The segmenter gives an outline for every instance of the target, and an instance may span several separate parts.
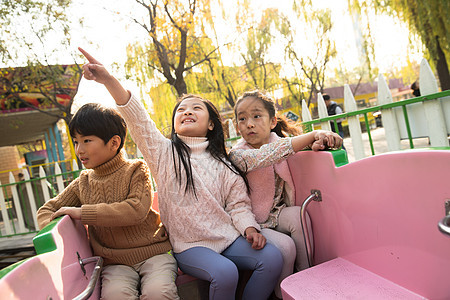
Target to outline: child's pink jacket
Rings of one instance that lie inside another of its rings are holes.
[[[294,153],[291,142],[291,138],[280,138],[275,133],[271,133],[269,144],[263,145],[260,149],[256,149],[247,144],[246,140],[242,139],[231,149],[230,157],[237,166],[244,170],[248,171],[247,176],[251,190],[250,199],[251,197],[252,210],[255,215],[257,222],[261,224],[266,221],[272,208],[275,192],[275,172],[285,181],[288,186],[286,196],[284,200],[287,206],[291,206],[295,205],[295,193],[294,186],[290,170],[290,159],[285,159]]]

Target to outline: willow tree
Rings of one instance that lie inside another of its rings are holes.
[[[280,65],[272,61],[269,57],[274,38],[271,34],[276,10],[270,9],[259,11],[252,10],[249,1],[239,0],[222,6],[218,0],[213,19],[209,20],[209,28],[208,32],[211,43],[208,45],[204,43],[201,47],[204,56],[214,50],[215,54],[204,62],[198,70],[189,73],[187,77],[190,86],[201,94],[205,95],[223,110],[228,110],[234,107],[235,101],[241,93],[247,90],[258,88],[269,90],[274,88],[279,81],[279,76]],[[215,50],[213,45],[219,45]],[[223,30],[225,25],[228,30]]]
[[[218,108],[222,110],[229,110],[233,108],[236,100],[240,93],[253,87],[255,87],[245,79],[246,70],[244,66],[229,66],[223,65],[222,59],[212,59],[205,62],[202,66],[199,72],[191,72],[186,78],[193,91],[204,96],[215,103]]]
[[[426,48],[431,59],[431,63],[435,66],[439,79],[442,90],[450,89],[450,75],[449,71],[450,55],[450,21],[449,17],[450,11],[450,1],[446,0],[431,0],[415,1],[393,0],[388,1],[376,0],[362,1],[364,0],[349,0],[349,5],[358,12],[363,12],[367,14],[371,9],[377,12],[386,13],[396,17],[408,24],[411,34],[419,36],[423,44]]]
[[[209,59],[203,64],[200,72],[194,74],[197,86],[200,93],[208,95],[209,99],[213,100],[224,110],[228,110],[234,107],[235,102],[239,95],[248,90],[258,88],[266,90],[272,90],[279,82],[279,75],[280,65],[271,60],[269,51],[273,43],[274,38],[271,34],[272,25],[277,11],[273,9],[268,9],[263,11],[259,21],[253,15],[246,0],[237,4],[237,10],[232,12],[233,16],[224,16],[225,19],[236,19],[234,36],[229,38],[218,48],[214,59]],[[211,37],[215,42],[219,46],[223,40],[223,32],[217,32],[214,22],[211,24],[212,32]],[[222,48],[226,49],[228,54],[232,53],[235,57],[240,59],[224,61],[222,54]],[[207,46],[201,49],[208,50]],[[241,17],[245,13],[246,18]],[[232,26],[230,21],[228,27]],[[215,19],[217,22],[217,15]]]
[[[335,57],[336,53],[336,48],[331,33],[333,25],[331,18],[331,11],[328,9],[323,10],[319,9],[314,9],[311,2],[306,1],[299,3],[295,3],[294,10],[298,20],[303,21],[296,31],[289,19],[283,18],[283,22],[280,27],[280,32],[287,42],[285,47],[286,63],[291,65],[294,75],[292,76],[284,76],[283,81],[284,87],[295,101],[299,104],[304,98],[309,106],[313,98],[317,93],[323,91],[326,78],[328,64],[331,58]],[[305,32],[304,40],[299,40],[299,31]],[[305,28],[309,28],[307,36]]]
[[[207,37],[206,30],[211,19],[210,0],[165,0],[161,1],[155,0],[135,0],[146,11],[143,18],[133,18],[134,22],[140,26],[147,33],[148,39],[142,43],[138,42],[128,47],[127,52],[128,57],[127,68],[128,72],[134,76],[144,85],[151,79],[164,80],[175,90],[177,97],[188,92],[185,74],[213,57],[218,48],[214,47],[206,54],[201,47],[201,40]]]
[[[274,56],[272,51],[272,47],[275,47],[276,37],[274,34],[275,29],[280,21],[280,16],[277,9],[270,8],[264,10],[259,21],[249,25],[246,36],[244,51],[241,51],[241,56],[244,62],[245,69],[245,76],[250,84],[254,87],[268,91],[276,89],[280,82],[279,77],[281,69],[281,64],[274,60]]]
[[[210,24],[210,38],[213,43],[208,47],[199,47],[203,49],[204,55],[208,53],[212,50],[213,44],[222,46],[217,48],[216,54],[213,58],[207,59],[198,72],[193,73],[188,76],[190,82],[195,86],[194,89],[197,93],[203,94],[217,105],[223,110],[227,110],[233,108],[236,100],[240,93],[247,89],[248,86],[242,76],[245,72],[245,68],[233,62],[225,62],[222,55],[222,48],[228,53],[233,52],[236,47],[235,41],[232,37],[224,36],[223,29],[218,29],[219,24],[225,23],[229,24],[229,20],[233,18],[233,12],[226,10],[223,6],[218,8],[222,11],[222,19],[219,21],[217,14]],[[248,3],[241,3],[238,0],[237,4],[240,9],[248,9]]]
[[[151,99],[152,104],[152,108],[150,111],[151,119],[155,122],[162,133],[167,136],[170,136],[171,125],[173,108],[175,107],[176,101],[176,94],[174,94],[171,86],[165,83],[161,83],[151,87],[147,93]]]

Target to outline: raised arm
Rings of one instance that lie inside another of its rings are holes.
[[[83,49],[79,47],[79,51],[83,54],[88,61],[88,63],[83,65],[83,73],[84,77],[88,80],[93,80],[104,85],[107,89],[118,105],[125,105],[131,97],[130,92],[125,89],[115,77],[110,74],[102,64]]]
[[[151,170],[152,174],[157,175],[160,170],[160,164],[161,158],[167,158],[167,148],[161,145],[170,145],[170,141],[162,135],[139,100],[122,86],[118,80],[108,72],[102,64],[81,48],[79,48],[80,52],[85,56],[88,61],[83,67],[84,77],[88,80],[93,80],[99,83],[104,84],[116,102],[118,110],[126,121],[127,127],[134,141],[138,146]]]
[[[240,149],[240,147],[233,148],[230,153],[230,159],[234,162],[237,167],[246,172],[249,172],[255,169],[266,167],[279,162],[287,158],[294,153],[309,147],[315,151],[324,150],[327,146],[330,148],[339,148],[342,144],[342,138],[336,133],[329,131],[316,130],[308,133],[290,138],[281,138],[271,143],[265,144],[257,149]]]
[[[239,148],[239,144],[234,148],[230,152],[229,157],[238,168],[245,172],[249,172],[255,169],[266,167],[272,165],[281,161],[285,159],[294,153],[292,145],[292,138],[281,138],[271,143],[265,144],[258,149],[243,149]]]

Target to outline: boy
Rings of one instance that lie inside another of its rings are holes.
[[[130,161],[125,159],[121,151],[126,133],[126,125],[123,119],[115,110],[96,104],[86,104],[79,109],[69,124],[69,129],[72,136],[77,156],[86,168],[64,191],[41,207],[37,216],[40,229],[53,219],[62,215],[69,215],[74,219],[79,219],[83,224],[88,225],[89,239],[95,255],[103,257],[105,266],[102,271],[102,299],[138,299],[141,286],[142,299],[179,299],[175,282],[177,267],[176,261],[169,252],[172,248],[158,213],[151,209],[152,201],[150,175],[146,164],[139,160]]]

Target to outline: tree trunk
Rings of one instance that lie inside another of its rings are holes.
[[[177,77],[173,85],[175,88],[179,97],[183,95],[183,94],[187,94],[187,87],[184,79],[182,75],[181,77]]]
[[[231,108],[234,108],[235,102],[234,100],[235,98],[232,93],[229,87],[228,89],[227,87],[228,93],[227,97],[226,95],[225,97],[227,101]]]
[[[436,63],[436,68],[441,88],[442,91],[450,89],[450,75],[448,66],[445,54],[442,49],[440,45],[438,37],[436,37],[437,58]]]

